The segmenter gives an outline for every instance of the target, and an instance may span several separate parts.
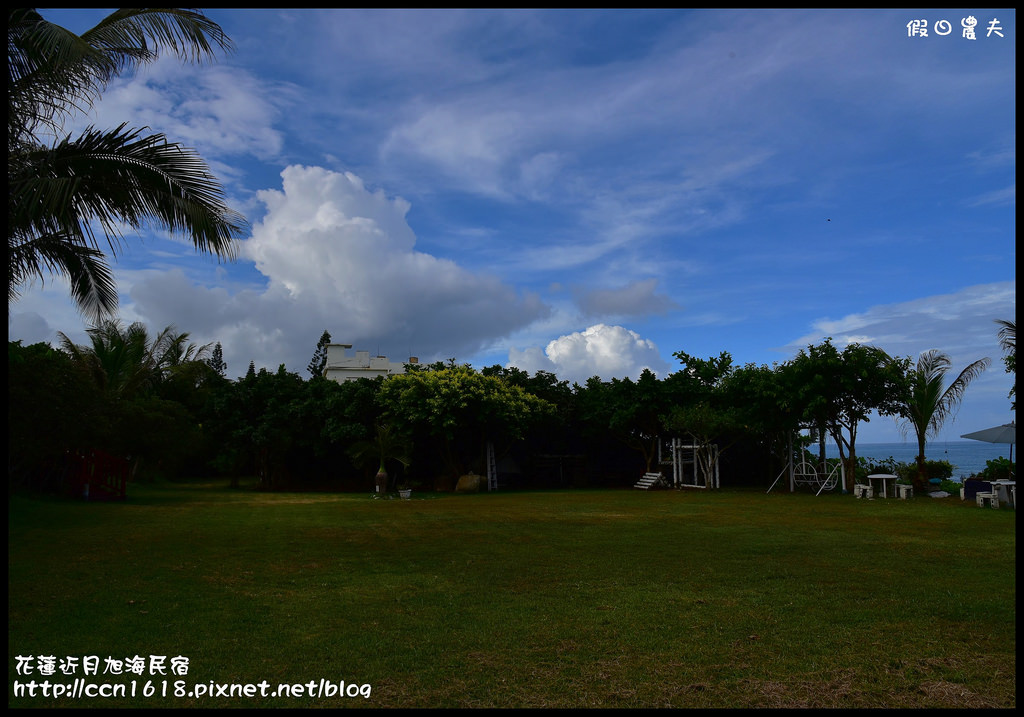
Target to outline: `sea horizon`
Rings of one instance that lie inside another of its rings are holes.
[[[978,474],[985,469],[986,462],[1000,457],[1010,458],[1010,444],[995,444],[970,440],[928,442],[925,448],[925,456],[927,460],[947,460],[953,465],[953,480]],[[915,461],[917,454],[917,446],[916,441],[884,443],[857,443],[855,447],[857,456],[878,460],[892,458],[898,462],[911,463]],[[826,457],[835,459],[839,456],[837,446],[831,441],[826,444]]]

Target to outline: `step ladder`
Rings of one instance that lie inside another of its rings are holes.
[[[496,468],[496,460],[494,450],[493,442],[487,441],[487,469],[488,491],[496,491],[498,488],[498,476]]]
[[[645,473],[643,477],[633,486],[637,489],[648,490],[656,487],[665,485],[665,480],[663,474],[659,472],[655,473]]]

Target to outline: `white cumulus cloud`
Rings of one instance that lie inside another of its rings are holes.
[[[564,335],[552,341],[542,350],[538,347],[530,347],[523,350],[511,349],[509,353],[509,365],[533,373],[539,370],[549,371],[556,374],[559,379],[582,383],[592,376],[599,376],[606,381],[612,378],[637,378],[644,369],[648,368],[663,377],[670,369],[668,364],[663,360],[654,342],[643,338],[637,333],[624,327],[596,324],[583,331]]]
[[[366,346],[370,349],[386,346],[397,352],[413,351],[418,355],[460,356],[472,353],[487,343],[546,315],[549,310],[535,295],[524,295],[492,276],[471,273],[452,261],[415,250],[416,237],[405,218],[410,206],[404,199],[369,190],[358,176],[315,167],[291,166],[282,171],[283,189],[261,191],[258,196],[268,209],[264,219],[253,226],[252,237],[243,242],[243,253],[270,282],[260,299],[261,313],[272,325],[263,328],[289,334],[291,327],[303,326],[307,335],[312,325],[327,329],[335,341]],[[309,353],[310,336],[294,337],[303,352]],[[256,315],[250,321],[263,323]]]

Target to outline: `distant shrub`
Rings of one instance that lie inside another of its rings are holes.
[[[858,458],[858,466],[863,467],[867,474],[881,473],[898,475],[897,468],[900,464],[892,457],[885,459],[878,459]]]
[[[938,478],[943,480],[951,478],[953,473],[954,467],[949,461],[943,460],[925,460],[925,470],[928,479]]]
[[[873,474],[884,474],[897,475],[899,483],[912,483],[917,473],[917,462],[900,462],[891,456],[885,459],[873,459],[862,457],[857,457],[856,482],[862,483],[866,482],[867,476]],[[944,480],[952,477],[954,468],[950,462],[945,460],[925,460],[926,481],[935,478]],[[839,459],[827,459],[829,471],[839,463]]]
[[[891,457],[884,459],[874,459],[858,458],[858,480],[865,481],[867,475],[880,473],[885,474],[896,475],[899,483],[910,483],[916,472],[916,464],[900,462]]]
[[[987,481],[1011,479],[1014,471],[1014,464],[1004,457],[998,458],[986,461],[986,468],[979,474],[982,479]]]
[[[954,495],[958,495],[963,485],[959,482],[948,480],[943,480],[939,485],[939,489],[946,492]]]
[[[916,463],[897,462],[892,472],[898,476],[899,476],[899,482],[904,483],[912,483],[913,479],[916,474]]]

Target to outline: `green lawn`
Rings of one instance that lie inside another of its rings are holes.
[[[970,707],[1015,707],[1015,511],[979,509],[953,498],[858,501],[851,497],[727,490],[713,492],[567,491],[434,496],[401,502],[351,494],[265,494],[202,483],[131,485],[127,503],[103,504],[13,496],[9,508],[9,706],[27,707]],[[73,676],[17,675],[17,657],[114,657],[187,656],[188,675],[90,675],[89,684],[136,685],[136,698],[16,697],[14,681],[73,685]],[[320,682],[368,687],[369,697],[189,697],[187,692],[229,685]],[[141,696],[148,680],[156,695]],[[177,680],[186,696],[173,696]]]

